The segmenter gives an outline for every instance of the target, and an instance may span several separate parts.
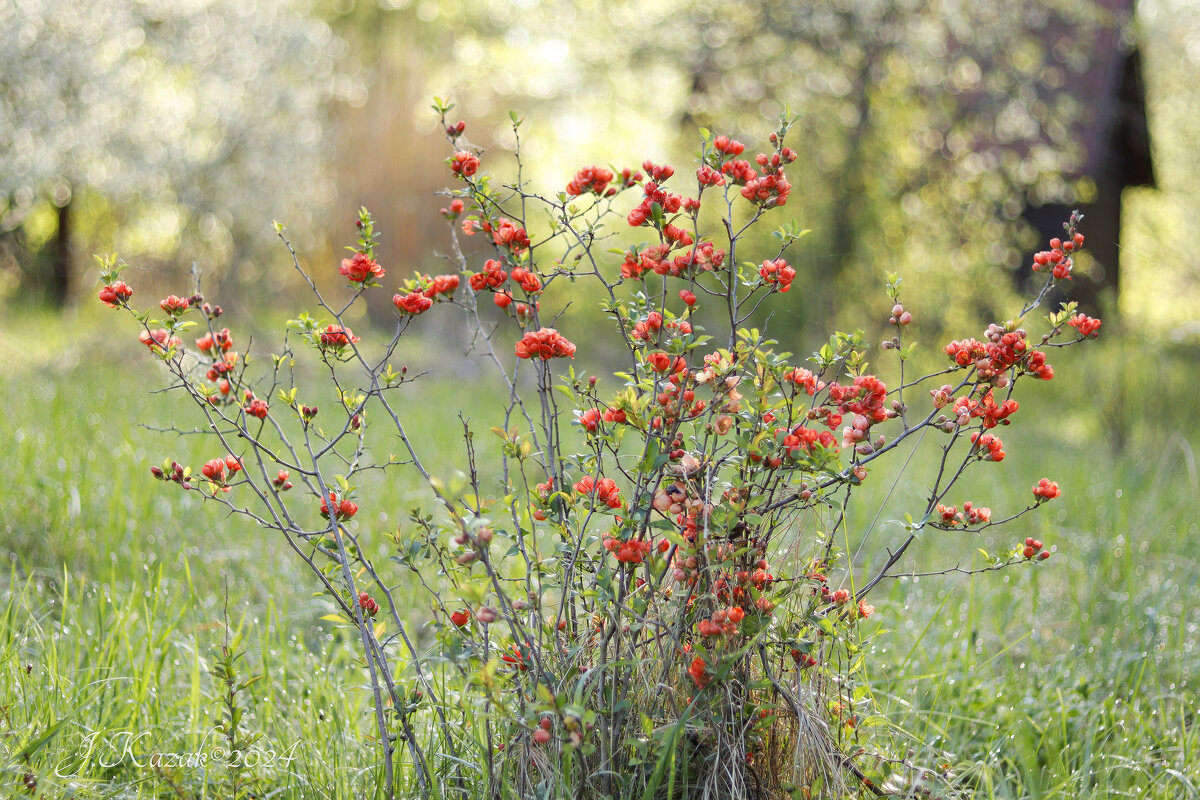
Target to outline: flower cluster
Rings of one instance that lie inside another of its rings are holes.
[[[134,292],[124,281],[118,280],[113,283],[102,288],[99,293],[99,298],[107,307],[114,308],[126,304]]]
[[[492,242],[496,247],[507,251],[509,256],[514,259],[520,259],[530,246],[530,241],[526,230],[505,217],[501,217],[494,221],[487,219],[468,219],[463,222],[462,229],[465,234],[470,235],[480,232],[491,234]]]
[[[226,476],[226,470],[231,475],[240,471],[242,467],[239,459],[231,454],[224,458],[212,459],[201,468],[202,475],[215,483],[224,484]]]
[[[483,271],[470,275],[468,282],[471,289],[477,292],[489,288],[495,289],[501,286],[508,279],[508,273],[503,269],[503,265],[497,259],[488,259],[484,264]]]
[[[178,347],[182,345],[182,339],[166,329],[159,328],[150,331],[144,330],[139,332],[138,339],[144,344],[153,352],[157,352]]]
[[[552,328],[543,327],[536,331],[527,331],[515,347],[515,353],[519,358],[526,359],[539,358],[543,360],[548,360],[552,358],[567,357],[573,358],[576,351],[576,346]]]
[[[610,196],[616,194],[616,188],[609,188],[608,184],[616,177],[611,170],[595,166],[589,166],[579,170],[571,181],[567,184],[566,193],[570,196],[576,196],[590,192],[598,196]]]
[[[375,617],[378,613],[380,608],[377,602],[369,596],[368,592],[364,591],[359,594],[358,603],[363,612],[365,617]]]
[[[831,432],[812,429],[800,424],[783,436],[780,442],[782,448],[791,459],[800,460],[802,453],[810,453],[814,446],[829,449],[835,449],[838,445]]]
[[[903,304],[897,302],[893,307],[888,321],[890,325],[899,327],[906,326],[912,322],[912,314],[904,308]]]
[[[995,399],[992,391],[989,387],[979,401],[973,400],[966,396],[957,398],[954,403],[953,410],[960,427],[967,425],[971,418],[980,418],[984,428],[993,428],[999,425],[1006,425],[1010,423],[1009,417],[1019,409],[1019,404],[1016,400],[1008,399],[998,404]]]
[[[632,565],[641,564],[652,549],[652,543],[647,540],[632,539],[622,540],[606,534],[603,540],[603,545],[606,550],[613,553],[617,562]]]
[[[782,206],[786,204],[791,187],[784,174],[783,165],[794,162],[798,155],[788,147],[782,147],[779,151],[770,155],[760,153],[755,158],[762,171],[756,178],[751,169],[741,193],[744,198],[763,207]]]
[[[1051,249],[1035,253],[1032,268],[1035,272],[1049,269],[1054,279],[1059,280],[1070,279],[1073,266],[1073,261],[1069,254],[1082,248],[1084,241],[1084,235],[1076,233],[1064,242],[1058,238],[1052,238],[1049,243]]]
[[[675,277],[689,277],[716,270],[722,266],[726,255],[725,251],[716,247],[711,241],[703,241],[693,247],[690,234],[672,224],[664,227],[664,237],[668,239],[667,243],[652,246],[642,250],[627,250],[620,268],[622,277],[628,279],[640,279],[646,273]],[[671,253],[677,246],[687,249],[671,258]]]
[[[999,388],[1007,387],[1009,380],[1006,371],[1015,366],[1046,381],[1053,377],[1053,368],[1046,364],[1044,351],[1030,350],[1025,329],[991,324],[985,333],[986,343],[973,339],[954,340],[943,347],[943,351],[958,367],[975,369],[979,379]]]
[[[531,296],[540,293],[542,290],[543,286],[537,274],[530,270],[521,267],[517,267],[512,270],[511,279],[518,285],[527,296]]]
[[[796,276],[795,268],[790,267],[783,258],[773,260],[765,260],[760,267],[759,273],[764,282],[781,292],[789,291],[792,283]]]
[[[708,637],[717,636],[735,636],[738,632],[738,627],[745,616],[745,611],[739,606],[733,606],[728,608],[715,611],[710,618],[701,620],[697,625],[697,632],[702,636]]]
[[[178,316],[187,311],[190,306],[189,300],[175,295],[170,295],[160,302],[160,308],[165,312],[173,317]]]
[[[158,480],[177,483],[183,490],[190,490],[192,487],[190,480],[191,475],[190,468],[185,467],[176,461],[171,460],[169,464],[164,467],[157,466],[151,466],[150,471],[153,477]]]
[[[214,358],[218,358],[218,351],[225,353],[232,349],[233,341],[229,328],[224,328],[219,331],[215,331],[205,334],[195,341],[196,348],[204,355]]]
[[[447,274],[433,276],[424,276],[418,275],[417,282],[425,287],[422,292],[430,299],[436,299],[440,296],[444,298],[451,298],[460,284],[459,275]]]
[[[269,404],[265,401],[254,396],[253,392],[247,391],[245,394],[245,402],[243,406],[243,411],[248,415],[260,419],[265,419],[269,411]]]
[[[338,271],[340,275],[344,276],[351,285],[357,284],[361,287],[370,286],[386,275],[386,270],[364,252],[356,252],[349,258],[343,259]]]
[[[974,449],[980,453],[983,459],[998,462],[1003,460],[1006,454],[1003,448],[1003,442],[997,437],[990,433],[981,433],[976,432],[971,434],[970,439]]]
[[[706,687],[710,681],[712,677],[707,670],[707,664],[704,658],[696,655],[688,669],[688,673],[697,688],[702,689]]]
[[[457,151],[449,161],[452,173],[464,177],[469,177],[475,174],[480,164],[479,158],[474,154],[467,151]]]
[[[644,197],[640,204],[627,214],[627,222],[632,227],[639,227],[655,221],[655,207],[662,214],[674,214],[680,211],[684,203],[683,196],[662,189],[660,185],[674,174],[674,168],[669,165],[656,165],[647,160],[642,167],[653,178],[643,184]]]
[[[519,226],[506,218],[501,218],[493,230],[491,230],[494,245],[507,249],[515,255],[519,255],[530,248],[530,241],[525,228]]]
[[[968,501],[963,504],[961,513],[955,506],[946,506],[940,503],[936,507],[936,512],[942,524],[948,526],[967,526],[991,522],[991,508],[975,506],[972,502]]]
[[[1032,489],[1033,494],[1039,503],[1044,501],[1051,500],[1060,496],[1061,492],[1057,483],[1043,477]]]
[[[350,499],[340,498],[337,493],[331,490],[328,496],[328,500],[322,498],[320,502],[320,513],[323,518],[329,518],[330,508],[335,509],[335,515],[338,520],[347,520],[353,517],[358,511],[358,505]]]
[[[623,502],[619,495],[621,490],[616,486],[614,479],[608,478],[602,478],[597,481],[590,476],[585,476],[580,481],[575,483],[573,487],[577,493],[590,498],[594,496],[595,499],[613,509],[617,509],[623,507]]]
[[[356,336],[350,328],[336,324],[330,324],[320,335],[319,340],[321,348],[327,348],[338,350],[350,344],[356,343],[360,341],[360,337]]]
[[[402,294],[398,293],[393,296],[393,303],[397,309],[401,313],[415,316],[422,313],[432,307],[434,301],[422,291],[417,290]]]
[[[1031,537],[1027,537],[1024,544],[1024,548],[1022,552],[1023,557],[1028,560],[1036,557],[1042,561],[1050,557],[1050,551],[1043,549],[1044,543]]]
[[[805,368],[797,367],[785,372],[782,377],[783,380],[800,388],[811,397],[826,387],[826,382],[821,380],[811,371]]]
[[[1081,337],[1098,337],[1098,332],[1101,325],[1101,320],[1080,313],[1071,317],[1068,322],[1068,325],[1077,329]]]

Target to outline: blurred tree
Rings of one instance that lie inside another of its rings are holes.
[[[491,123],[489,131],[474,130],[473,140],[506,148],[514,144],[504,112],[513,107],[530,119],[524,128],[527,177],[563,182],[581,164],[639,156],[687,160],[699,125],[738,136],[758,148],[772,120],[787,108],[802,120],[791,143],[803,156],[788,172],[796,191],[780,218],[794,217],[815,234],[790,255],[808,279],[792,320],[776,319],[772,326],[820,332],[838,321],[863,318],[860,287],[866,280],[874,289],[888,270],[904,274],[908,297],[926,320],[953,325],[1011,308],[1015,273],[1036,242],[1021,215],[1027,200],[1074,202],[1076,169],[1088,156],[1073,126],[1089,114],[1088,99],[1066,90],[1071,75],[1087,70],[1097,29],[1119,29],[1129,21],[1091,0],[841,0],[805,4],[782,0],[729,0],[718,5],[691,0],[649,4],[635,0],[511,3],[481,0],[470,14],[459,0],[409,5],[407,0],[389,0],[377,7],[357,6],[354,13],[403,19],[409,31],[424,26],[417,38],[441,42],[425,80],[428,94],[454,92],[468,120]],[[455,31],[443,42],[435,31]],[[597,31],[612,33],[598,45]]]
[[[1200,217],[1200,151],[1197,147],[1195,132],[1200,125],[1200,5],[1191,0],[1140,0],[1139,13],[1147,87],[1147,95],[1158,190],[1127,189],[1128,212],[1123,221],[1122,249],[1127,260],[1120,301],[1123,313],[1138,334],[1150,333],[1194,347],[1200,343],[1200,252],[1192,241],[1194,221]]]
[[[793,181],[803,187],[803,219],[818,232],[807,267],[817,289],[820,328],[857,307],[857,287],[886,269],[900,271],[924,301],[924,310],[955,320],[996,313],[1010,304],[1010,272],[1019,269],[1031,243],[1020,217],[1027,200],[1073,202],[1076,189],[1069,178],[1087,155],[1075,125],[1089,115],[1088,98],[1063,90],[1071,75],[1087,71],[1096,28],[1117,29],[1129,22],[1093,2],[1050,0],[836,0],[830,3],[734,2],[701,26],[703,46],[688,54],[695,85],[688,115],[705,125],[750,115],[775,114],[783,106],[801,114],[799,145],[811,155]],[[699,6],[692,11],[702,22],[706,11]]]
[[[328,155],[321,118],[322,102],[351,90],[333,69],[343,46],[325,23],[308,15],[300,0],[94,0],[83,7],[71,0],[5,0],[0,3],[0,230],[10,239],[8,273],[14,260],[37,273],[50,302],[62,306],[70,295],[75,260],[71,247],[81,213],[91,228],[109,221],[117,249],[128,255],[166,258],[181,250],[214,266],[239,265],[239,280],[254,279],[252,255],[267,235],[272,217],[287,221],[300,231],[314,230],[313,206],[333,194],[322,168]]]

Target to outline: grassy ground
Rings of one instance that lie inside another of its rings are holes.
[[[189,754],[212,749],[224,685],[209,672],[226,646],[239,653],[240,677],[266,675],[237,695],[243,729],[262,734],[253,771],[271,797],[363,797],[375,794],[369,718],[359,662],[342,634],[320,618],[330,610],[283,550],[264,535],[150,479],[147,468],[167,455],[193,465],[213,457],[192,440],[140,428],[172,422],[173,401],[149,392],[161,384],[137,347],[108,340],[117,325],[87,317],[72,329],[32,316],[0,326],[0,405],[7,417],[2,438],[6,477],[0,481],[0,698],[0,797],[37,782],[37,797],[226,797],[225,772],[149,754]],[[1200,620],[1196,455],[1199,407],[1188,361],[1109,345],[1102,352],[1060,355],[1059,375],[1084,376],[1070,397],[1066,380],[1040,386],[1029,408],[1053,409],[1024,419],[1006,438],[1009,459],[972,488],[995,509],[1023,507],[1031,484],[1044,475],[1059,481],[1065,495],[1026,523],[975,538],[941,533],[921,540],[911,566],[969,566],[977,548],[993,550],[1031,534],[1057,549],[1042,567],[980,576],[897,581],[877,597],[870,679],[883,712],[912,737],[913,761],[952,772],[984,798],[1200,797],[1200,730],[1197,726]],[[448,409],[484,402],[447,380],[429,385],[407,407],[424,439],[448,466],[458,448],[458,427]],[[877,503],[849,522],[856,534],[870,530],[876,550],[900,533],[886,521],[909,509],[921,487],[898,487],[887,504]],[[396,482],[388,487],[401,516],[418,491]],[[892,485],[880,474],[880,499]]]

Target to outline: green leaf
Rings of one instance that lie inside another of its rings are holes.
[[[238,685],[238,691],[243,690],[263,679],[265,676],[260,674],[246,679]]]
[[[651,205],[651,212],[655,227],[662,229],[664,222],[664,213],[663,208],[658,202],[653,202]]]
[[[866,727],[889,727],[889,723],[887,719],[881,715],[873,714],[865,717],[858,721],[855,727],[859,729]]]
[[[70,720],[70,716],[61,719],[53,725],[49,727],[45,733],[39,738],[29,744],[22,750],[21,754],[22,760],[28,760],[51,741]]]

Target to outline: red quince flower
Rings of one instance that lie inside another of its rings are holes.
[[[351,258],[343,259],[338,273],[345,276],[350,283],[360,283],[360,287],[376,285],[376,281],[386,275],[386,270],[364,253],[356,252]]]
[[[526,332],[521,340],[515,345],[515,354],[520,358],[526,359],[539,358],[543,360],[559,357],[568,357],[573,358],[577,347],[558,333],[556,329],[544,327],[538,330]]]
[[[447,274],[445,275],[438,275],[429,279],[429,285],[424,291],[425,296],[431,299],[435,299],[437,295],[452,296],[457,289],[460,283],[460,279],[458,275]]]
[[[330,506],[334,508],[337,519],[342,520],[350,519],[358,512],[358,505],[352,501],[345,499],[340,499],[335,491],[330,491],[328,499],[322,498],[320,506],[321,517],[328,518]]]
[[[711,680],[711,676],[707,671],[707,665],[704,659],[700,656],[696,656],[689,667],[688,672],[697,688],[703,689]]]
[[[480,162],[478,156],[466,151],[457,151],[450,160],[450,166],[453,173],[460,176],[467,177],[474,175],[478,169]]]
[[[616,177],[611,170],[595,166],[581,168],[567,185],[566,192],[570,197],[590,192],[598,196],[603,196],[611,193],[607,185]]]
[[[204,477],[216,483],[220,484],[224,483],[226,470],[226,463],[224,459],[212,459],[201,467],[201,472]]]
[[[351,329],[337,324],[330,324],[320,335],[320,343],[323,348],[330,348],[338,350],[347,345],[359,342],[361,338],[354,335]]]
[[[160,302],[160,307],[167,313],[173,316],[176,316],[186,311],[190,305],[188,300],[174,295],[170,295]]]
[[[359,607],[364,611],[364,616],[373,617],[379,612],[379,606],[376,601],[371,598],[366,591],[360,593],[359,598]]]
[[[157,329],[150,331],[142,330],[139,334],[138,339],[153,351],[160,349],[167,349],[180,346],[183,341],[177,336],[173,336],[165,329]]]
[[[1032,488],[1032,492],[1039,503],[1046,500],[1051,500],[1061,495],[1061,491],[1056,482],[1052,482],[1047,478],[1043,478]]]
[[[782,292],[788,292],[797,272],[782,259],[772,260],[765,260],[759,269],[759,273],[765,283]]]
[[[589,408],[582,413],[578,419],[579,422],[586,432],[592,433],[596,432],[599,426],[599,422],[601,418],[600,412],[594,408]]]
[[[419,314],[432,307],[433,301],[423,293],[419,291],[414,291],[406,295],[396,294],[393,298],[393,303],[400,312],[415,315]]]
[[[602,419],[606,422],[620,424],[625,424],[627,421],[627,414],[623,409],[617,408],[608,408],[603,412]]]
[[[1098,331],[1102,323],[1099,319],[1090,317],[1081,313],[1075,315],[1068,320],[1068,325],[1075,327],[1078,331],[1081,337],[1089,336],[1094,338],[1098,336]]]
[[[111,308],[115,308],[127,302],[133,293],[132,289],[122,281],[118,280],[113,283],[102,288],[99,293],[99,299]]]
[[[256,417],[260,419],[265,419],[269,410],[269,405],[261,399],[250,397],[244,408],[245,413],[250,416]]]

